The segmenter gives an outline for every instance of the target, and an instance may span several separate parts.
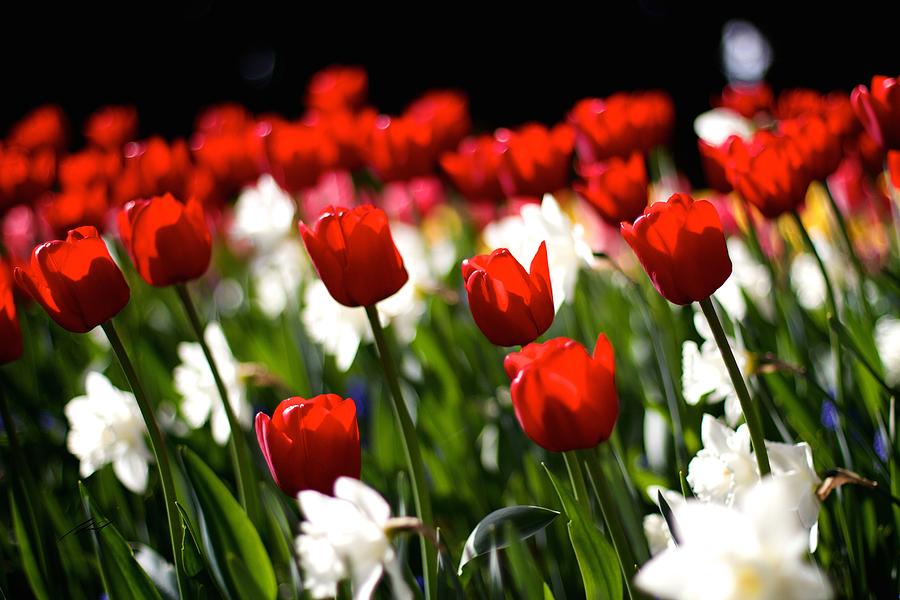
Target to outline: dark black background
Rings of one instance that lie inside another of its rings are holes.
[[[140,111],[142,134],[188,135],[198,108],[224,100],[236,100],[257,112],[274,110],[292,117],[300,113],[305,82],[317,69],[333,63],[362,64],[370,71],[370,101],[386,112],[401,110],[405,103],[429,87],[456,87],[468,92],[475,125],[483,129],[535,120],[554,123],[581,97],[631,89],[664,88],[674,97],[678,118],[675,146],[678,162],[695,178],[698,174],[691,123],[725,82],[720,65],[719,48],[722,25],[731,18],[745,18],[756,24],[770,39],[775,59],[768,78],[776,90],[794,86],[848,90],[877,73],[900,73],[900,44],[896,18],[886,12],[890,3],[753,3],[747,7],[727,2],[712,4],[650,0],[568,6],[559,3],[461,4],[449,2],[361,8],[348,4],[326,8],[311,3],[237,4],[204,0],[123,8],[72,6],[62,8],[45,2],[0,11],[0,133],[33,106],[46,102],[59,102],[76,124],[101,103],[134,103]],[[272,76],[257,82],[247,75],[273,60]]]

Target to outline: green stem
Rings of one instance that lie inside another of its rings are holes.
[[[415,427],[403,399],[394,362],[375,306],[371,305],[365,307],[366,312],[374,337],[392,401],[392,406],[396,422],[401,431],[400,437],[412,485],[413,498],[418,518],[428,527],[434,527],[430,495],[425,479],[423,462]],[[436,550],[429,540],[420,534],[420,545],[423,564],[422,568],[427,598],[436,598],[435,580],[437,563]]]
[[[587,509],[587,513],[590,514],[590,505],[587,493],[587,489],[580,463],[575,451],[566,451],[563,454],[565,464],[573,489],[576,501]]]
[[[622,520],[609,486],[609,482],[603,469],[598,447],[583,453],[588,464],[588,475],[593,489],[599,503],[605,525],[611,536],[612,540],[624,578],[626,592],[629,598],[635,597],[631,587],[631,582],[637,572],[637,565],[633,557],[630,545],[622,525]]]
[[[840,234],[858,279],[858,291],[860,304],[869,320],[873,321],[873,314],[872,309],[866,297],[864,285],[868,275],[863,264],[856,252],[849,234],[846,221],[837,204],[827,184],[823,182],[824,189],[837,224],[837,228]]]
[[[151,445],[160,475],[165,503],[177,581],[180,597],[185,597],[186,584],[180,545],[182,529],[181,518],[176,502],[176,490],[168,454],[163,437],[153,410],[144,392],[132,363],[114,326],[113,321],[109,320],[101,325],[105,333],[133,392],[149,434]]]
[[[240,502],[252,522],[258,527],[262,524],[261,511],[252,463],[247,443],[230,401],[227,390],[213,356],[203,334],[204,330],[188,290],[184,284],[177,284],[175,288],[186,313],[192,329],[210,368],[223,405],[231,433],[229,443]]]
[[[752,400],[740,369],[738,366],[726,335],[710,298],[706,298],[699,303],[713,334],[739,399],[744,417],[749,429],[752,443],[761,476],[767,476],[771,471],[767,451],[765,445],[764,434],[761,419]]]

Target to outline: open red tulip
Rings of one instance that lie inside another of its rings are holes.
[[[532,261],[528,273],[506,248],[497,249],[489,255],[480,255],[463,261],[462,270],[470,309],[477,326],[493,344],[501,346],[523,345],[533,341],[551,326],[554,315],[554,306],[549,271],[546,244],[542,242]]]
[[[331,496],[336,478],[343,476],[359,478],[361,466],[360,443],[355,404],[352,399],[344,399],[334,394],[325,394],[308,399],[293,397],[282,401],[270,417],[263,413],[257,413],[255,425],[258,442],[276,484],[288,495],[295,496],[302,490],[315,490]]]
[[[121,311],[129,301],[130,291],[122,273],[113,261],[105,244],[94,227],[85,226],[69,231],[65,241],[56,240],[39,245],[34,250],[29,264],[15,269],[15,279],[20,288],[43,307],[59,325],[72,332],[84,333],[105,322]]]
[[[704,200],[695,201],[685,194],[674,194],[665,202],[653,203],[633,224],[621,223],[621,233],[633,250],[659,293],[671,302],[682,305],[706,299],[726,281],[732,272],[732,265],[728,253],[722,224],[714,205]]]
[[[396,293],[408,280],[408,274],[404,266],[403,260],[393,241],[386,212],[369,204],[350,209],[330,206],[325,208],[311,228],[300,222],[299,228],[309,255],[320,277],[335,300],[348,307],[370,306]]]
[[[203,275],[208,268],[211,256],[211,235],[207,226],[202,206],[194,198],[184,205],[169,194],[160,197],[129,202],[121,211],[118,219],[120,236],[142,278],[151,285],[160,287],[187,282]]]
[[[605,335],[599,334],[592,356],[579,343],[567,338],[556,338],[541,344],[529,344],[519,352],[510,353],[503,363],[511,382],[510,391],[516,416],[523,430],[530,439],[547,450],[558,452],[592,448],[610,437],[618,416],[619,404],[615,381],[615,365],[613,349]]]

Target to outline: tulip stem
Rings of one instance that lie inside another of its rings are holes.
[[[434,527],[430,496],[425,479],[423,463],[415,426],[410,416],[400,390],[399,380],[392,356],[375,305],[368,305],[365,309],[374,337],[392,401],[394,415],[402,434],[400,437],[412,485],[413,498],[418,518],[427,527]],[[424,536],[420,535],[420,542],[423,576],[427,598],[436,598],[435,577],[437,562],[436,549]]]
[[[760,474],[763,478],[771,472],[768,456],[765,444],[762,422],[756,406],[752,401],[741,371],[737,364],[734,355],[710,297],[698,301],[713,334],[721,355],[724,361],[738,397],[749,431]]]
[[[182,523],[177,504],[176,490],[166,445],[152,407],[149,403],[132,363],[118,334],[111,319],[101,324],[105,333],[133,392],[149,434],[151,445],[160,475],[167,515],[177,582],[180,597],[185,598],[186,588],[185,573],[182,562],[181,543]]]
[[[563,454],[565,464],[573,489],[576,501],[584,507],[590,512],[590,503],[588,498],[586,485],[581,466],[575,451],[566,451]]]
[[[203,328],[188,289],[185,284],[177,284],[175,288],[186,313],[192,329],[210,368],[223,405],[231,433],[229,443],[240,502],[252,522],[258,527],[261,523],[261,511],[253,468],[247,443],[230,401],[227,390],[213,356],[203,334]]]
[[[622,524],[622,517],[617,508],[616,502],[609,488],[609,482],[604,471],[600,457],[600,448],[598,447],[583,453],[588,469],[588,477],[599,504],[603,520],[612,540],[624,579],[627,596],[633,598],[634,594],[631,588],[631,582],[637,570],[637,565],[634,559],[628,539]],[[576,461],[576,465],[580,467],[580,462]]]

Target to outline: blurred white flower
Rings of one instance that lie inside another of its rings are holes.
[[[789,486],[783,480],[767,478],[733,508],[691,500],[673,511],[680,544],[656,555],[637,574],[635,583],[644,592],[666,599],[790,600],[794,599],[825,600],[833,595],[825,574],[805,560],[807,547],[806,532],[799,526],[790,509],[793,499]]]
[[[689,463],[687,480],[699,501],[730,505],[750,490],[759,480],[756,461],[751,451],[749,428],[744,424],[734,431],[710,415],[704,414],[701,425],[701,438],[704,446]]]
[[[299,501],[305,520],[301,524],[301,535],[295,540],[300,563],[305,575],[304,586],[314,598],[335,597],[338,582],[348,577],[352,580],[354,600],[369,600],[385,570],[391,578],[393,597],[403,600],[414,598],[404,580],[400,563],[388,536],[391,518],[389,505],[378,493],[361,482],[352,478],[342,477],[335,482],[335,497],[327,496],[316,491],[308,490],[299,493]]]
[[[256,303],[266,316],[273,319],[279,316],[290,306],[297,306],[301,284],[311,273],[309,261],[302,244],[298,239],[286,237],[278,244],[265,253],[260,253],[252,259],[249,265]]]
[[[507,248],[522,265],[529,266],[542,240],[546,242],[550,275],[555,309],[559,308],[566,299],[572,297],[580,269],[594,262],[592,251],[585,238],[583,226],[574,223],[561,209],[555,198],[546,193],[540,206],[528,203],[522,207],[519,215],[510,216],[489,224],[483,232],[484,243],[491,249]]]
[[[700,347],[693,341],[685,341],[682,346],[682,387],[684,399],[688,404],[697,405],[705,397],[707,403],[725,402],[725,410],[726,420],[731,427],[735,426],[742,416],[742,409],[726,366],[714,341],[707,340]],[[735,351],[735,358],[742,373],[746,366],[746,356],[743,352]]]
[[[742,240],[732,237],[727,240],[728,251],[733,267],[731,276],[725,282],[714,294],[715,299],[720,303],[732,321],[742,321],[746,314],[746,304],[744,293],[748,296],[764,316],[771,317],[774,309],[771,294],[771,281],[768,270],[753,257]]]
[[[808,443],[789,444],[765,441],[773,477],[784,482],[790,492],[790,509],[795,512],[800,525],[808,535],[809,551],[813,553],[817,549],[818,531],[818,516],[821,504],[816,492],[821,481],[814,468],[812,450]]]
[[[403,259],[410,279],[395,294],[376,304],[382,326],[391,325],[397,340],[403,346],[408,345],[415,337],[417,326],[426,309],[426,293],[435,286],[437,279],[432,270],[428,246],[417,229],[404,223],[391,223],[392,237]],[[306,288],[301,318],[305,328],[312,339],[322,345],[326,352],[334,356],[339,370],[347,371],[353,363],[361,342],[371,342],[373,338],[365,312],[362,308],[345,307],[333,299],[322,281],[316,278]]]
[[[270,175],[262,175],[255,185],[244,188],[235,205],[233,222],[230,234],[232,240],[251,244],[255,252],[249,264],[256,302],[263,313],[270,318],[278,317],[288,306],[297,305],[300,285],[311,271],[309,262],[300,241],[295,234],[296,204],[290,195],[280,187]]]
[[[726,142],[730,136],[735,135],[744,139],[750,139],[755,129],[753,122],[743,117],[738,113],[728,108],[717,108],[700,114],[694,121],[694,131],[698,138],[714,146],[719,146]]]
[[[808,310],[814,310],[824,306],[827,296],[827,287],[815,257],[808,253],[802,253],[795,256],[791,264],[790,273],[791,284],[797,295],[798,300],[803,307]],[[814,235],[813,242],[819,255],[824,263],[830,280],[835,289],[836,301],[840,306],[841,298],[840,287],[848,282],[848,278],[852,276],[849,266],[844,258],[833,246],[823,239]]]
[[[185,419],[190,427],[196,429],[204,425],[208,419],[211,423],[212,436],[219,445],[224,445],[228,441],[231,431],[224,408],[210,368],[199,343],[181,342],[178,347],[178,354],[182,363],[174,368],[174,386],[183,399],[180,408]],[[211,351],[228,394],[231,406],[239,423],[248,430],[252,421],[251,407],[246,399],[245,383],[239,376],[239,364],[233,356],[221,327],[217,322],[211,322],[206,327],[204,338]]]
[[[878,352],[885,370],[885,378],[888,384],[896,386],[900,383],[900,319],[888,316],[884,316],[878,320],[875,329],[875,341]]]
[[[659,410],[647,409],[644,413],[643,432],[644,448],[648,463],[655,470],[661,470],[665,468],[670,445],[670,427],[669,423]]]
[[[261,176],[256,184],[243,189],[234,207],[234,219],[229,236],[234,240],[248,242],[261,252],[266,252],[272,249],[293,232],[296,206],[290,195],[280,187],[271,175],[266,174]]]
[[[74,398],[67,403],[64,409],[70,427],[67,439],[67,446],[70,452],[80,460],[80,476],[86,477],[107,464],[112,463],[115,475],[126,488],[135,493],[141,494],[146,490],[150,455],[144,437],[146,428],[136,401],[133,394],[115,388],[105,376],[98,372],[91,371],[87,375],[85,383],[85,395]]]
[[[723,27],[721,48],[723,68],[729,81],[748,82],[754,82],[763,80],[773,60],[773,53],[771,45],[762,32],[750,22],[744,20],[736,19],[727,22]]]
[[[675,545],[675,543],[665,519],[661,513],[652,513],[643,518],[643,528],[651,555],[655,555]],[[686,501],[679,493],[656,486],[648,486],[647,493],[652,502],[659,506],[659,495],[661,494],[669,508],[673,510],[682,506]]]

